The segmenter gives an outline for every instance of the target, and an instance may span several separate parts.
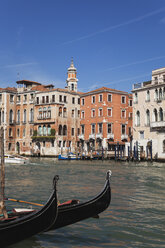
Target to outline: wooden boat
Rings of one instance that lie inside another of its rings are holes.
[[[58,155],[58,160],[80,160],[80,156],[78,156],[75,154],[71,152],[70,153],[63,155],[59,154],[61,155]]]
[[[56,175],[53,181],[53,191],[48,201],[47,202],[40,210],[27,214],[16,215],[10,218],[6,219],[0,219],[0,247],[2,248],[16,243],[32,236],[39,233],[47,230],[51,228],[51,227],[55,222],[58,210],[57,205],[56,185],[58,178]]]
[[[6,165],[6,163],[19,164],[24,164],[29,161],[28,160],[28,159],[21,156],[17,156],[6,154],[4,157],[4,161]],[[0,160],[1,162],[1,158],[0,156]]]
[[[58,213],[57,218],[55,222],[50,229],[55,229],[63,227],[83,220],[91,217],[95,217],[106,209],[107,209],[110,204],[111,198],[111,192],[110,181],[111,171],[108,171],[106,177],[106,181],[103,189],[97,196],[90,200],[85,202],[79,203],[78,204],[75,200],[75,204],[62,204],[58,206]]]

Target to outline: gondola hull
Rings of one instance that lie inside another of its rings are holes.
[[[16,243],[32,236],[39,233],[47,230],[51,228],[51,227],[55,222],[58,210],[57,205],[56,185],[57,177],[54,181],[54,189],[49,199],[45,205],[38,211],[36,211],[32,213],[19,218],[9,220],[9,219],[0,221],[0,247],[2,248]]]
[[[106,209],[107,209],[110,204],[111,200],[111,194],[110,179],[111,173],[109,170],[107,173],[106,182],[104,187],[100,194],[99,194],[94,198],[86,202],[68,206],[63,205],[58,207],[58,213],[57,218],[54,224],[51,229],[57,229],[83,220],[92,217],[96,216],[102,212]]]

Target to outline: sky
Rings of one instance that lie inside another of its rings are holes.
[[[115,89],[131,92],[132,84],[150,80],[151,76],[152,70],[165,67],[165,0],[57,0],[0,0],[0,87],[16,87],[16,81],[25,79],[39,82],[43,84],[53,84],[57,87],[63,88],[66,86],[67,70],[70,65],[72,56],[76,69],[77,67],[78,90],[84,92],[96,89],[104,86]]]

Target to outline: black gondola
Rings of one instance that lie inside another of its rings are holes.
[[[26,215],[15,218],[0,220],[0,247],[2,248],[12,244],[14,244],[41,232],[45,231],[51,228],[51,227],[55,222],[57,215],[58,210],[57,206],[57,202],[56,185],[58,178],[56,175],[53,181],[53,191],[49,199],[45,205],[39,210]]]
[[[58,213],[57,218],[55,222],[50,229],[55,229],[63,227],[80,221],[88,218],[97,216],[100,213],[107,209],[110,204],[111,198],[111,192],[110,181],[111,171],[108,171],[106,177],[106,181],[103,190],[94,198],[88,201],[80,203],[73,205],[65,205],[58,206]]]

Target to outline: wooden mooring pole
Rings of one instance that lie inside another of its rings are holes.
[[[1,150],[0,148],[1,154],[1,179],[0,177],[1,185],[0,202],[0,214],[3,214],[5,218],[9,218],[8,217],[5,205],[5,174],[4,157],[4,130],[2,127],[0,130],[0,146]]]

